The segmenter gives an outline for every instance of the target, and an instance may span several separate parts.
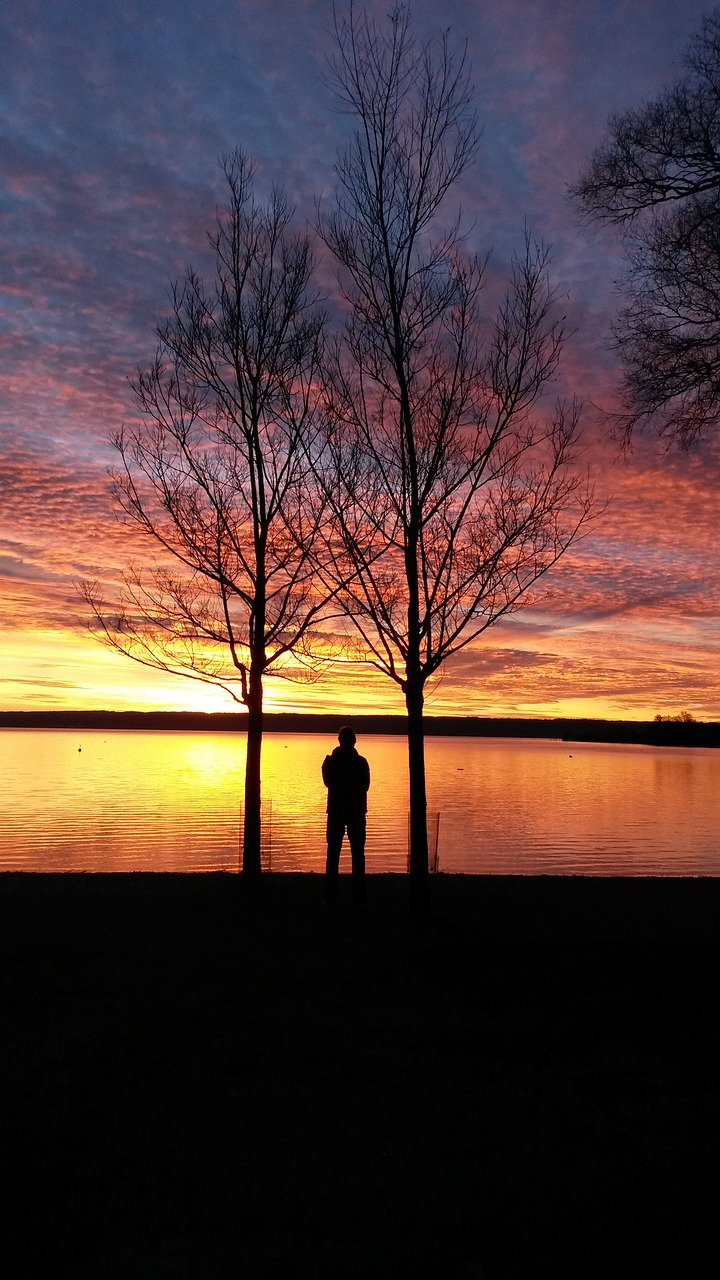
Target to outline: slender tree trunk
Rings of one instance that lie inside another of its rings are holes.
[[[262,667],[257,661],[252,661],[250,668],[247,701],[248,715],[244,802],[243,851],[242,869],[244,878],[248,880],[259,880],[261,873],[261,762],[263,727],[263,700]]]
[[[409,798],[410,804],[410,902],[412,915],[418,917],[426,915],[429,904],[427,818],[427,807],[425,774],[423,710],[424,698],[420,654],[420,617],[418,559],[418,521],[414,518],[406,532],[405,569],[408,591],[408,648],[404,688],[408,719]],[[409,404],[404,415],[406,422],[405,432],[413,509],[418,510],[415,450]]]
[[[412,915],[423,916],[427,913],[429,902],[428,851],[423,709],[424,699],[422,685],[419,680],[407,681],[405,694],[408,717],[408,747],[410,814],[410,901]]]

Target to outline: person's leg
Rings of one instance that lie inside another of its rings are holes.
[[[345,827],[344,822],[333,815],[328,815],[327,824],[327,847],[324,897],[325,903],[332,903],[336,900],[338,888],[338,874],[339,860]]]
[[[359,904],[366,902],[365,859],[366,825],[366,817],[362,815],[348,822],[347,830],[351,848],[352,866],[352,892],[354,901]]]

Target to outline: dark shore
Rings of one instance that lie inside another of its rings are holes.
[[[659,747],[720,748],[720,724],[711,722],[645,721],[563,718],[553,719],[424,715],[425,736],[525,738],[609,744],[635,744]],[[97,730],[101,731],[190,732],[246,732],[247,716],[243,710],[217,713],[68,710],[64,711],[0,711],[0,728]],[[338,714],[266,712],[264,716],[265,732],[278,734],[309,733],[336,734],[339,726]],[[404,736],[407,732],[407,717],[359,712],[350,716],[357,734],[386,734]]]
[[[345,882],[336,908],[321,906],[319,877],[275,874],[253,893],[233,875],[1,875],[3,1205],[9,1280],[67,1275],[79,1280],[202,1280],[407,1277],[466,1278],[699,1276],[704,1242],[715,1244],[720,1106],[718,994],[720,923],[720,880],[435,877],[432,919],[422,927],[409,921],[404,877],[372,876],[370,905],[354,909]]]

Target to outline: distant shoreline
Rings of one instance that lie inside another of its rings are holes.
[[[559,718],[535,719],[491,717],[463,717],[426,715],[425,736],[530,738],[582,742],[631,744],[673,747],[697,747],[720,748],[720,723],[637,721]],[[214,713],[115,711],[69,711],[0,711],[0,728],[50,729],[212,732],[244,732],[246,727],[245,712]],[[406,729],[405,716],[337,712],[320,714],[269,712],[265,714],[265,730],[271,733],[335,733],[342,720],[350,721],[360,734],[404,735]]]

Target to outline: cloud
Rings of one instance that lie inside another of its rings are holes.
[[[154,325],[167,308],[167,285],[193,261],[203,273],[212,268],[205,234],[224,195],[217,157],[240,143],[257,156],[260,195],[281,180],[297,203],[299,221],[314,217],[315,197],[333,193],[335,152],[348,138],[352,122],[335,110],[324,78],[331,11],[325,0],[274,0],[270,13],[264,0],[158,0],[154,3],[8,0],[0,16],[0,76],[4,105],[0,149],[0,603],[4,635],[41,634],[48,653],[67,655],[49,643],[83,622],[75,581],[95,577],[111,592],[126,561],[148,554],[140,540],[114,520],[106,468],[114,461],[108,437],[135,412],[126,378],[155,354]],[[592,406],[614,407],[619,370],[606,340],[617,302],[612,280],[620,273],[620,244],[612,231],[588,234],[567,201],[566,190],[601,138],[608,114],[651,94],[669,77],[706,7],[701,0],[591,3],[507,0],[501,5],[446,4],[441,19],[434,0],[417,0],[412,12],[421,38],[449,24],[452,38],[467,36],[483,136],[476,164],[456,190],[470,229],[468,248],[493,249],[487,303],[500,286],[525,224],[554,244],[553,274],[571,334],[556,391],[587,401],[588,454],[600,494],[613,495],[609,510],[538,589],[538,602],[451,662],[432,705],[530,709],[585,698],[594,705],[637,708],[666,690],[694,692],[720,716],[715,680],[720,583],[717,550],[718,451],[708,445],[694,455],[663,454],[655,442],[640,442],[628,463],[619,464]],[[398,709],[399,693],[375,674],[355,671],[323,693],[287,692],[288,700],[353,697],[373,707]],[[135,668],[121,663],[112,696],[131,705]],[[136,684],[138,698],[183,698],[182,688]],[[320,272],[334,303],[334,268],[324,259]],[[86,670],[107,671],[87,641]],[[372,6],[383,21],[387,6]]]

